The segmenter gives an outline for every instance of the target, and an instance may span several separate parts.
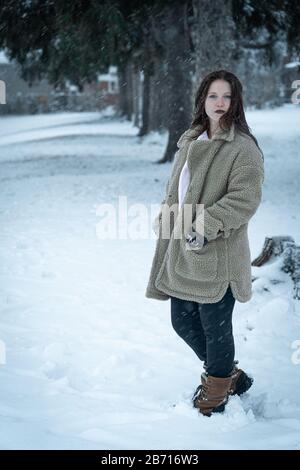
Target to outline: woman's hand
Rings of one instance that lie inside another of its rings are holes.
[[[188,243],[191,249],[200,249],[204,247],[208,242],[207,238],[195,231],[192,230],[192,229],[187,233],[186,238],[186,240]]]

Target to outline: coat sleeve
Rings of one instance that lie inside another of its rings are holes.
[[[160,209],[159,212],[155,218],[152,223],[152,229],[156,235],[157,237],[159,233],[159,229],[162,217],[162,209],[164,204],[166,200],[166,196],[168,193],[169,185],[169,181],[171,180],[168,180],[166,186],[165,194],[165,198],[161,201],[160,205]]]
[[[220,236],[224,238],[228,238],[232,230],[238,228],[249,221],[256,211],[261,201],[262,193],[262,186],[264,179],[264,174],[263,161],[259,153],[259,160],[254,158],[251,162],[249,158],[237,159],[231,170],[228,183],[227,193],[219,200],[209,207],[205,208],[201,207],[192,225],[193,229],[201,233],[210,241],[215,239]]]

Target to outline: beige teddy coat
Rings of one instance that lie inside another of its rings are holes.
[[[177,143],[178,150],[176,153],[162,208],[158,216],[159,232],[145,297],[161,300],[167,300],[172,296],[201,303],[216,303],[223,297],[229,284],[236,300],[246,303],[252,296],[251,268],[251,257],[247,230],[249,221],[256,211],[261,201],[264,176],[264,168],[263,155],[250,136],[238,133],[233,123],[228,131],[219,130],[211,140],[196,140],[200,133],[200,125],[184,132]],[[202,231],[208,242],[203,248],[191,249],[185,239],[183,226],[184,206],[168,220],[170,231],[170,237],[164,239],[162,225],[164,218],[164,202],[169,207],[178,204],[178,189],[179,177],[186,159],[190,174],[190,183],[183,204],[190,204],[193,212],[191,229],[196,227],[196,220],[200,221],[197,203],[204,205]],[[178,233],[182,233],[182,237],[178,237]]]

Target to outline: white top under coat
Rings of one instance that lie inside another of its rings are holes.
[[[187,160],[182,169],[179,180],[178,191],[178,196],[179,206],[180,208],[182,204],[187,190],[189,185],[190,180],[190,176],[189,171],[187,164]],[[208,136],[207,131],[205,131],[195,140],[209,140]]]

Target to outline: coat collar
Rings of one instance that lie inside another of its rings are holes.
[[[190,141],[196,139],[199,135],[201,128],[200,124],[194,127],[189,129],[183,133],[177,143],[178,148],[180,148],[186,141]],[[213,141],[216,140],[224,140],[230,142],[234,139],[235,131],[235,127],[233,122],[229,130],[225,131],[224,132],[221,128],[216,132],[211,140]]]

